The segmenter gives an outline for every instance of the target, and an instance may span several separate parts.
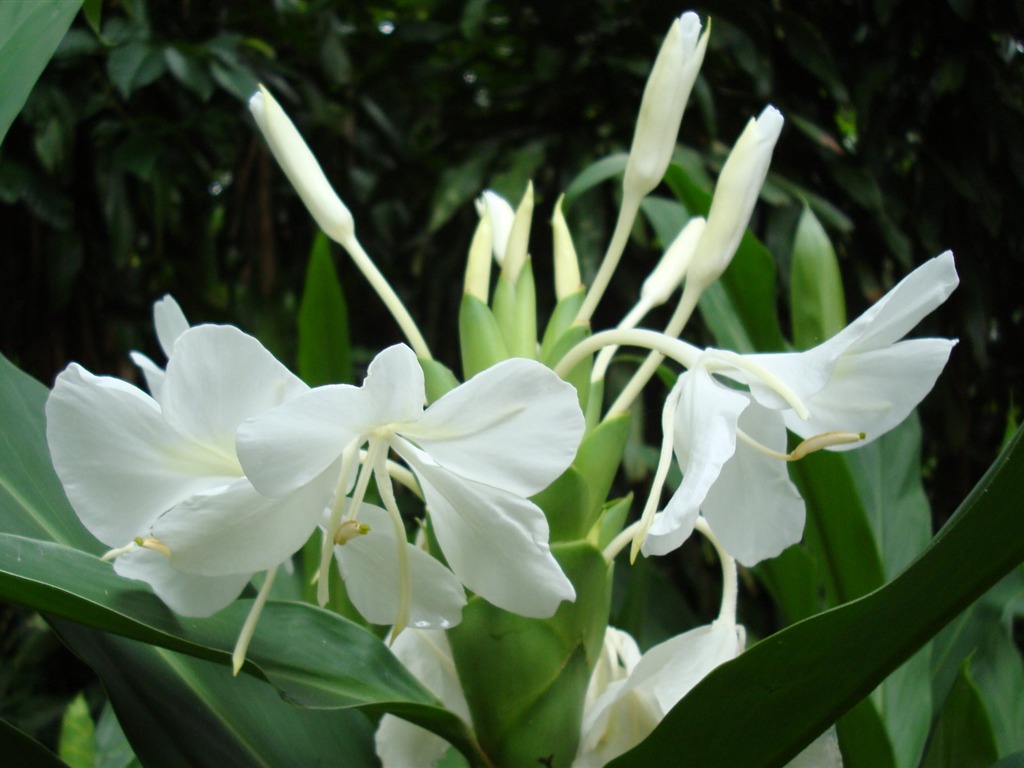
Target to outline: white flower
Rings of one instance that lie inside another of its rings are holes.
[[[743,650],[744,634],[743,629],[728,621],[718,621],[681,634],[653,647],[640,657],[635,643],[629,635],[612,627],[606,628],[605,655],[612,657],[611,664],[602,658],[591,680],[584,712],[580,743],[572,768],[598,768],[642,742],[677,702],[717,666],[736,657]],[[610,666],[614,671],[610,674],[602,666]]]
[[[121,550],[114,567],[120,575],[145,580],[172,609],[186,615],[209,615],[236,597],[255,572],[274,568],[297,550],[314,530],[333,489],[333,477],[318,478],[280,499],[260,496],[244,476],[235,453],[235,430],[243,420],[309,390],[256,340],[233,327],[205,325],[183,330],[184,317],[172,302],[163,306],[172,322],[158,326],[165,350],[173,343],[167,369],[157,379],[153,398],[120,379],[94,376],[74,363],[59,375],[46,406],[47,437],[54,464],[70,502],[86,527],[104,543]]]
[[[527,498],[548,486],[573,460],[584,426],[574,389],[537,362],[521,359],[505,360],[457,387],[424,410],[425,395],[423,374],[414,352],[402,344],[383,350],[372,362],[363,386],[337,385],[321,387],[243,424],[238,433],[238,453],[247,475],[261,492],[278,496],[296,491],[340,458],[367,443],[367,464],[373,472],[389,449],[394,451],[411,467],[422,489],[434,534],[451,569],[463,584],[495,605],[524,616],[548,617],[563,600],[574,600],[575,592],[548,547],[549,528],[543,512]]]
[[[665,406],[674,409],[674,449],[684,480],[663,511],[654,516],[641,549],[646,554],[664,554],[678,547],[691,533],[699,511],[727,551],[747,567],[779,553],[802,537],[805,515],[804,504],[789,479],[785,463],[786,427],[816,446],[842,451],[875,439],[899,424],[932,388],[956,341],[945,339],[900,340],[927,314],[946,300],[958,283],[951,253],[946,253],[919,267],[847,328],[817,347],[802,353],[740,355],[707,349],[679,379]]]

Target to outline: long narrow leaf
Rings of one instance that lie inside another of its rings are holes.
[[[981,594],[1024,559],[1024,529],[1021,525],[1024,454],[1021,429],[926,551],[894,581],[864,597],[794,625],[762,641],[735,660],[716,669],[668,714],[646,741],[611,764],[619,768],[664,764],[669,759],[677,766],[781,766],[864,696]]]

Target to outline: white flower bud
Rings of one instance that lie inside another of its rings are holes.
[[[515,213],[510,204],[501,196],[491,190],[486,190],[483,194],[483,201],[489,213],[493,235],[493,248],[494,258],[499,266],[503,264]]]
[[[624,179],[624,187],[628,193],[643,197],[661,182],[674,150],[684,110],[706,50],[707,32],[700,36],[701,26],[696,13],[688,12],[674,21],[662,45],[654,64],[643,95]]]
[[[259,90],[249,99],[249,107],[274,156],[320,228],[333,240],[347,247],[354,238],[354,222],[351,213],[333,189],[313,154],[288,116],[265,87],[261,86]]]
[[[696,216],[690,220],[672,242],[661,259],[642,285],[641,296],[647,307],[652,308],[664,304],[682,281],[693,257],[705,227],[705,218]]]
[[[750,120],[734,146],[720,173],[704,230],[690,268],[688,279],[699,283],[702,289],[716,280],[724,271],[733,257],[746,229],[767,173],[774,147],[782,129],[783,117],[775,107],[768,105],[758,118]]]

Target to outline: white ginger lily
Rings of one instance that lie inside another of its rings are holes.
[[[698,355],[680,377],[666,404],[667,445],[674,451],[683,475],[682,484],[663,511],[654,514],[650,502],[637,535],[645,554],[664,554],[678,547],[691,533],[699,512],[705,517],[726,550],[740,562],[749,566],[779,553],[802,537],[805,514],[803,501],[789,479],[784,462],[818,449],[847,450],[869,442],[901,423],[933,387],[956,341],[947,339],[900,340],[929,313],[943,303],[959,283],[949,251],[917,268],[854,322],[826,342],[802,353],[739,355],[710,349]],[[786,427],[806,440],[792,454],[785,453]],[[750,389],[742,392],[715,377],[725,377]]]
[[[348,488],[358,449],[367,443],[366,465],[353,494],[353,503],[361,502],[369,473],[373,473],[389,514],[400,522],[383,462],[391,449],[410,466],[422,489],[435,537],[451,569],[464,585],[499,607],[528,617],[550,617],[561,601],[575,599],[575,592],[548,547],[549,528],[543,512],[527,498],[548,486],[572,462],[585,426],[574,389],[537,362],[521,359],[505,360],[457,387],[425,409],[424,375],[414,352],[403,344],[383,350],[371,363],[363,386],[326,385],[241,425],[238,435],[238,452],[247,475],[261,492],[276,496],[294,492],[343,457],[339,488]],[[334,540],[343,526],[357,519],[336,504],[326,540]],[[394,624],[399,632],[405,619],[400,612]],[[326,547],[322,570],[331,553]]]
[[[307,391],[308,387],[277,361],[258,341],[233,327],[205,325],[183,330],[184,317],[173,302],[162,304],[171,322],[161,325],[161,307],[156,310],[162,346],[171,353],[165,373],[154,365],[148,372],[154,397],[119,379],[95,376],[74,363],[59,375],[46,405],[47,437],[54,465],[70,502],[86,527],[102,542],[115,548],[115,570],[123,576],[146,581],[172,609],[183,615],[206,616],[220,609],[236,598],[255,572],[272,569],[294,553],[312,533],[334,489],[330,472],[281,498],[269,499],[257,493],[243,473],[235,452],[235,430],[242,421]]]

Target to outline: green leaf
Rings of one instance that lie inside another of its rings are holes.
[[[896,764],[888,734],[880,716],[870,700],[866,699],[858,703],[838,721],[836,727],[843,759],[843,768],[895,768]]]
[[[31,766],[35,768],[68,768],[67,764],[62,761],[47,748],[4,720],[0,718],[0,752],[3,756],[6,764],[17,766]]]
[[[286,702],[271,686],[251,676],[232,677],[229,667],[178,654],[60,620],[52,622],[60,637],[100,675],[121,725],[143,765],[191,768],[222,768],[226,766],[261,766],[265,768],[293,765],[334,765],[342,754],[346,764],[358,768],[377,765],[372,744],[372,723],[357,710],[304,710]]]
[[[821,569],[829,605],[838,605],[862,596],[883,584],[885,580],[883,568],[869,523],[845,457],[841,454],[822,451],[807,456],[794,464],[794,476],[807,505],[808,516],[804,540]]]
[[[809,207],[805,206],[795,232],[790,283],[790,312],[794,345],[799,349],[808,349],[826,340],[844,328],[846,324],[845,300],[838,260],[827,234]]]
[[[403,717],[440,733],[458,748],[473,750],[467,726],[440,705],[371,632],[334,614],[306,604],[270,601],[264,609],[259,627],[250,646],[244,670],[268,681],[293,702],[305,707],[322,708],[366,707],[374,711],[401,713]],[[120,635],[227,665],[235,639],[251,607],[251,601],[237,601],[208,619],[177,617],[141,582],[122,578],[97,557],[56,544],[0,533],[0,600],[5,600]],[[324,648],[344,648],[344,653],[325,653]]]
[[[167,64],[161,52],[142,40],[135,39],[115,48],[107,60],[107,72],[110,79],[124,100],[128,100],[134,91],[152,83],[166,71]]]
[[[552,551],[577,590],[576,602],[564,602],[551,619],[531,619],[505,612],[477,597],[471,598],[463,613],[462,622],[448,633],[454,658],[481,746],[495,765],[528,766],[544,763],[557,766],[570,765],[575,754],[582,720],[582,699],[602,646],[609,605],[610,587],[609,569],[600,553],[585,543],[552,545]]]
[[[921,768],[987,768],[999,757],[986,709],[978,690],[968,672],[968,662],[965,662],[947,699],[933,731]]]
[[[1024,540],[1020,525],[1020,502],[1024,472],[1021,429],[928,548],[899,577],[869,595],[803,621],[765,639],[737,658],[712,672],[666,716],[647,740],[611,764],[618,767],[658,765],[666,755],[684,756],[677,764],[697,766],[777,766],[785,763],[863,697],[947,623],[1024,559]]]
[[[459,381],[452,371],[442,363],[433,359],[419,358],[419,362],[424,374],[427,402],[432,403],[459,385]]]
[[[108,699],[99,717],[95,730],[96,738],[96,755],[95,768],[142,768],[141,764],[135,755],[121,725],[118,721],[112,705]]]
[[[84,0],[82,8],[84,17],[92,30],[97,36],[101,36],[102,14],[102,0]]]
[[[92,768],[95,760],[96,745],[95,738],[95,727],[85,698],[80,692],[69,704],[65,711],[62,721],[58,747],[60,758],[72,768]]]
[[[81,4],[80,0],[35,0],[31,2],[0,2],[0,82],[3,86],[0,90],[0,145],[14,120],[24,105],[32,89],[72,22]]]
[[[36,539],[62,542],[89,552],[102,553],[105,549],[84,527],[71,510],[51,463],[45,435],[44,406],[48,392],[43,386],[19,370],[0,354],[0,530]]]
[[[332,259],[329,240],[322,232],[318,232],[311,250],[298,317],[298,374],[310,387],[338,383],[348,383],[354,381],[348,325],[347,304]]]
[[[464,379],[468,379],[477,373],[509,357],[503,334],[490,308],[479,299],[469,294],[464,294],[460,305],[459,316],[459,335]]]
[[[576,177],[565,191],[564,196],[564,205],[567,209],[577,197],[600,183],[623,174],[628,160],[628,153],[617,153],[592,163]]]

